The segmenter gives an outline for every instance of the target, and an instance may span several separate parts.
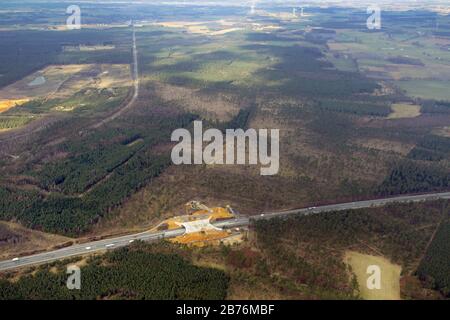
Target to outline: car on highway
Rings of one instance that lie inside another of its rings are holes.
[[[16,257],[11,260],[14,262],[20,261],[19,260],[19,258]]]

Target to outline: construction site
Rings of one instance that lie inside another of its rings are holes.
[[[203,204],[197,201],[191,201],[185,204],[185,214],[167,219],[156,226],[153,231],[166,231],[184,228],[186,233],[169,240],[174,243],[184,244],[189,246],[202,247],[210,245],[218,245],[222,244],[229,245],[237,244],[243,241],[248,231],[244,228],[222,229],[212,224],[216,222],[235,219],[239,216],[230,206],[210,208]]]

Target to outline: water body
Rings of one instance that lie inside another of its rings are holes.
[[[46,83],[46,81],[45,77],[41,76],[37,77],[32,81],[29,84],[28,82],[28,86],[38,86],[42,85]]]

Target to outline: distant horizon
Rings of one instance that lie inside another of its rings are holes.
[[[313,6],[322,7],[359,8],[365,8],[371,5],[385,6],[385,10],[392,10],[396,11],[405,9],[407,10],[411,9],[430,8],[439,10],[442,14],[442,9],[448,6],[448,9],[444,9],[447,13],[450,9],[450,5],[447,0],[355,0],[289,0],[287,1],[281,0],[189,0],[102,0],[98,1],[92,0],[77,0],[76,4],[90,3],[94,3],[99,5],[104,4],[119,4],[148,5],[207,6],[234,7],[250,7],[253,3],[256,8],[272,6],[273,7],[315,7]],[[9,4],[18,3],[24,4],[27,3],[74,3],[74,0],[0,0],[0,3],[4,2]]]

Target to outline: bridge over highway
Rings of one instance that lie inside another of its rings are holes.
[[[176,237],[185,234],[185,228],[178,228],[180,229],[161,231],[150,231],[80,244],[56,250],[8,260],[0,262],[0,271],[4,271],[37,264],[47,263],[58,260],[126,246],[137,240],[146,241],[159,241],[163,239]],[[409,195],[380,199],[360,201],[328,205],[276,212],[269,212],[250,217],[242,216],[232,219],[213,222],[213,225],[218,228],[231,228],[251,225],[253,221],[287,217],[293,215],[306,215],[324,213],[338,211],[384,206],[389,204],[398,203],[418,202],[442,199],[450,199],[450,192],[438,193],[415,195]]]

